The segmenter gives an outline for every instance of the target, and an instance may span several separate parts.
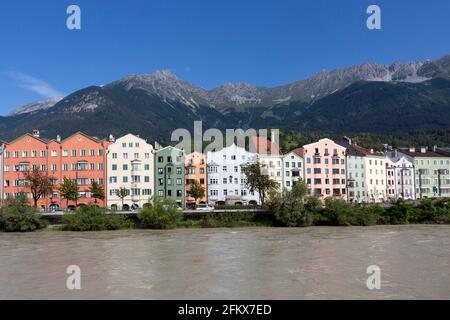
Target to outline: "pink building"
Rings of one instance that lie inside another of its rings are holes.
[[[317,142],[303,146],[305,167],[305,181],[312,194],[316,195],[323,199],[333,196],[347,200],[346,181],[346,148],[329,139],[322,139]]]

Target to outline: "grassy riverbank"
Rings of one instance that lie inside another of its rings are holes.
[[[144,209],[136,216],[115,214],[99,208],[86,206],[62,217],[62,224],[51,226],[50,230],[63,231],[101,231],[127,229],[163,229],[186,228],[217,228],[264,227],[296,227],[319,226],[362,226],[412,224],[450,224],[450,199],[434,199],[424,200],[414,205],[400,200],[390,206],[384,207],[377,205],[352,205],[340,200],[328,199],[323,204],[313,198],[305,199],[301,202],[294,198],[286,199],[275,199],[270,203],[268,212],[214,212],[208,213],[202,212],[185,214],[177,209],[175,204],[166,199],[155,200],[153,205]],[[35,231],[47,227],[47,222],[24,202],[18,202],[0,210],[0,231],[13,232],[24,232]]]

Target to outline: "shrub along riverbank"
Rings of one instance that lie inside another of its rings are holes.
[[[410,204],[400,200],[386,208],[376,205],[352,205],[341,200],[327,199],[324,204],[314,197],[305,196],[304,191],[299,187],[281,196],[273,196],[269,204],[269,212],[202,212],[185,215],[177,207],[173,201],[166,199],[154,199],[153,205],[145,207],[134,219],[121,215],[112,213],[94,206],[85,206],[72,213],[64,215],[62,225],[54,226],[52,230],[69,231],[94,231],[115,230],[132,228],[141,229],[205,228],[268,227],[346,226],[363,226],[397,224],[450,224],[450,199],[435,199],[423,200],[417,205]],[[35,231],[46,227],[47,223],[34,210],[25,200],[16,199],[10,202],[9,206],[0,210],[0,231],[13,232]]]

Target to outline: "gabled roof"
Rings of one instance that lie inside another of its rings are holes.
[[[49,141],[40,137],[37,137],[29,133],[27,133],[25,134],[20,136],[9,142],[5,142],[5,145],[13,144],[15,142],[27,136],[37,140],[43,143],[47,144]]]
[[[65,143],[64,142],[79,134],[93,141],[98,143],[102,142],[102,140],[95,138],[86,134],[82,132],[78,131],[71,135],[61,141],[61,143]]]
[[[304,150],[301,146],[300,148],[297,148],[292,150],[286,154],[286,155],[290,153],[293,153],[298,156],[302,158],[304,158]]]

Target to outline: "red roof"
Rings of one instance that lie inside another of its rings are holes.
[[[304,150],[301,146],[301,148],[297,148],[291,151],[292,152],[299,156],[300,157],[304,158]]]

